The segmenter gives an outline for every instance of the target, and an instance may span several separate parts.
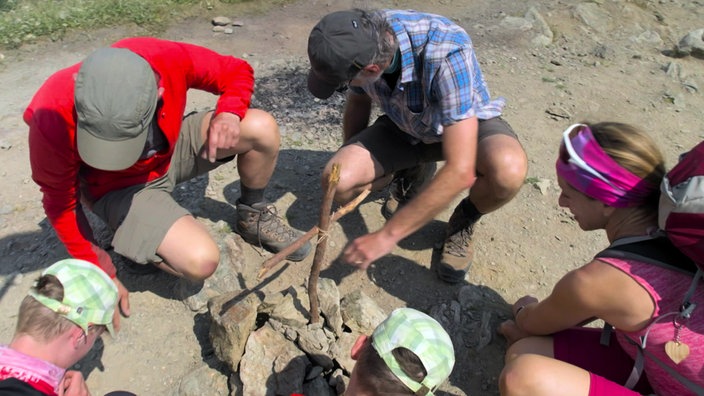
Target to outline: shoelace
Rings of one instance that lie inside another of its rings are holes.
[[[295,234],[292,229],[285,226],[278,215],[278,209],[273,205],[267,205],[264,209],[260,211],[259,217],[257,223],[257,232],[258,244],[262,246],[261,236],[263,231],[273,231],[273,234],[287,236],[290,238],[294,238]],[[262,225],[266,225],[268,222],[274,227],[262,227]]]
[[[462,257],[466,257],[466,250],[469,245],[470,240],[472,233],[472,226],[468,225],[457,232],[453,234],[447,239],[445,243],[447,252],[455,256]]]

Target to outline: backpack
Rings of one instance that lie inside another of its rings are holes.
[[[661,319],[675,316],[684,320],[690,318],[696,308],[696,304],[690,301],[704,274],[704,140],[688,152],[680,156],[680,160],[666,175],[661,184],[661,193],[658,211],[658,224],[660,229],[655,236],[626,238],[615,243],[596,255],[596,258],[607,257],[636,260],[691,274],[692,282],[688,290],[683,297],[680,311],[659,316],[653,324]],[[635,386],[641,376],[646,355],[657,363],[673,377],[697,395],[704,395],[704,388],[692,382],[645,350],[648,331],[638,340],[628,340],[639,348],[633,369],[625,385],[629,389]],[[601,338],[601,343],[608,346],[612,326],[606,323]]]

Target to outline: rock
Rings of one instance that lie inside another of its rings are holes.
[[[631,41],[641,44],[645,44],[655,46],[662,45],[663,41],[659,34],[656,32],[651,30],[647,30],[636,36],[631,37]]]
[[[485,297],[480,287],[472,285],[467,285],[461,287],[458,293],[458,301],[463,309],[471,310],[484,304]]]
[[[371,334],[378,324],[379,324],[386,318],[387,314],[377,305],[375,301],[370,298],[360,290],[356,290],[343,298],[340,304],[341,312],[344,323],[354,332],[362,334]]]
[[[492,337],[491,320],[492,315],[491,311],[482,311],[481,322],[477,339],[477,343],[476,350],[478,351],[482,349],[491,342]]]
[[[280,322],[285,325],[297,328],[304,327],[308,324],[310,315],[309,312],[309,303],[307,291],[302,288],[290,287],[284,294],[278,293],[283,297],[276,297],[278,304],[271,306],[269,313],[270,317]]]
[[[240,292],[233,292],[212,298],[208,305],[210,315],[212,320],[209,335],[216,356],[222,361],[228,364],[232,371],[236,372],[244,351],[248,339],[256,324],[257,309],[261,301],[257,295],[250,293],[243,298],[239,297]]]
[[[243,393],[243,385],[239,377],[238,373],[231,373],[230,376],[229,380],[230,392],[230,396],[244,396]]]
[[[697,58],[704,59],[704,28],[690,32],[681,39],[677,45],[676,52],[681,56],[685,56],[690,55]]]
[[[334,366],[334,362],[329,353],[330,345],[336,340],[328,338],[323,329],[315,326],[310,325],[298,330],[298,336],[297,343],[300,349],[307,353],[309,358],[315,363],[326,370],[332,370]]]
[[[570,119],[572,116],[570,112],[568,110],[561,106],[553,106],[549,108],[544,111],[552,117],[550,118],[557,119]]]
[[[216,26],[226,26],[231,24],[232,20],[230,18],[223,16],[217,16],[212,19],[212,24]]]
[[[297,393],[303,393],[303,385],[307,367],[311,364],[305,354],[292,343],[266,323],[263,327],[253,332],[248,339],[243,357],[241,361],[239,373],[243,386],[243,395],[261,395],[265,396],[286,395]]]
[[[350,355],[352,347],[360,335],[359,333],[352,332],[354,333],[343,333],[330,347],[330,354],[340,367],[348,373],[351,373],[356,361],[352,359]]]
[[[596,57],[602,59],[611,60],[615,58],[616,52],[611,48],[607,46],[602,44],[598,44],[592,51],[592,54]]]
[[[328,396],[334,396],[337,394],[328,384],[324,377],[318,376],[311,381],[304,383],[303,388],[303,395]]]
[[[683,87],[689,92],[691,93],[695,93],[699,91],[699,90],[698,86],[696,82],[692,80],[686,80],[682,82]]]
[[[321,375],[324,371],[323,367],[319,366],[313,366],[310,370],[306,375],[305,380],[308,381],[312,380],[317,377]]]
[[[575,17],[589,27],[600,33],[605,33],[608,29],[611,18],[609,14],[601,8],[598,4],[589,2],[589,3],[584,2],[577,5],[574,10]]]
[[[550,27],[546,21],[540,13],[535,7],[531,7],[527,12],[524,18],[531,23],[533,27],[538,33],[538,35],[532,39],[532,43],[537,46],[546,46],[552,43],[554,35]]]
[[[225,34],[232,34],[234,33],[234,29],[228,27],[223,30],[224,35]]]
[[[526,31],[531,30],[533,26],[531,22],[524,18],[507,16],[501,21],[500,26],[501,29],[510,30],[515,30]]]
[[[546,195],[548,192],[551,185],[551,181],[549,179],[541,178],[534,185],[541,193],[542,195]]]
[[[682,67],[679,63],[675,62],[670,62],[664,67],[664,71],[665,71],[667,76],[668,76],[674,80],[678,81],[681,79],[682,71]]]
[[[329,385],[336,390],[337,395],[343,395],[348,387],[349,381],[349,377],[344,375],[343,371],[340,369],[336,369],[330,376]]]
[[[175,289],[174,289],[176,297],[181,299],[184,304],[193,312],[199,312],[204,309],[207,305],[208,300],[218,295],[218,293],[214,293],[205,288],[205,282],[195,282],[181,277],[177,282]]]
[[[186,374],[181,380],[178,389],[175,393],[175,396],[199,396],[203,395],[222,396],[228,396],[230,392],[228,385],[228,377],[216,370],[210,367],[206,363]]]
[[[342,332],[343,323],[340,306],[340,293],[334,280],[325,278],[320,278],[318,282],[318,298],[322,316],[326,319],[329,328],[330,328],[339,336]]]

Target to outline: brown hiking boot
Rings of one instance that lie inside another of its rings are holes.
[[[463,281],[472,264],[473,254],[472,236],[476,222],[479,218],[479,216],[470,219],[471,213],[465,208],[469,202],[467,197],[458,204],[449,220],[441,257],[437,270],[438,277],[442,280],[448,283],[458,283]]]
[[[303,233],[293,229],[284,223],[277,213],[275,206],[269,203],[260,203],[249,206],[237,201],[236,205],[237,209],[237,218],[235,231],[247,242],[253,245],[262,247],[274,253],[278,252],[295,242]],[[308,242],[293,253],[285,258],[292,261],[301,261],[308,255],[311,249],[311,244]]]
[[[427,185],[434,175],[437,169],[437,162],[430,162],[428,163],[422,163],[413,167],[399,171],[395,175],[389,187],[389,194],[382,208],[382,214],[387,220],[392,217],[395,212],[412,199]]]

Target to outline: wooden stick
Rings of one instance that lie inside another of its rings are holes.
[[[267,272],[283,260],[289,255],[304,245],[308,241],[313,238],[319,230],[318,226],[314,226],[290,245],[266,260],[263,264],[258,274],[257,279],[261,279]],[[356,198],[337,210],[331,217],[331,221],[334,222],[338,220],[343,216],[354,210],[370,193],[370,190],[365,190],[356,197]]]
[[[332,204],[336,187],[339,182],[340,174],[340,164],[334,163],[328,178],[327,189],[322,202],[320,212],[318,239],[308,282],[308,290],[310,306],[311,324],[319,323],[320,319],[319,311],[318,288],[318,281],[321,265],[325,258],[327,247],[329,224],[330,226]]]

